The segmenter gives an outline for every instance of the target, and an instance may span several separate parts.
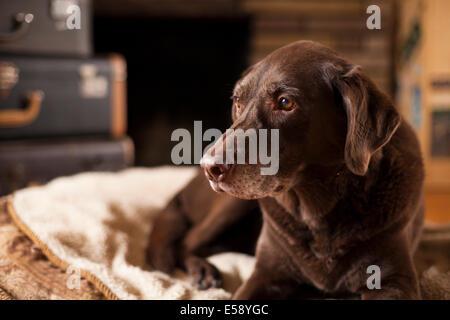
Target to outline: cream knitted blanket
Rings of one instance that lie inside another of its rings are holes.
[[[58,178],[44,186],[29,188],[16,192],[9,204],[9,211],[20,228],[39,246],[52,262],[74,274],[84,276],[93,282],[108,298],[129,299],[225,299],[230,298],[232,293],[251,272],[253,267],[253,258],[242,254],[234,253],[226,253],[213,256],[208,259],[217,266],[224,276],[224,289],[196,290],[182,270],[177,270],[172,277],[160,272],[150,270],[145,264],[145,250],[153,220],[157,211],[165,206],[169,199],[189,181],[196,173],[194,168],[159,167],[151,169],[134,168],[117,173],[85,173],[70,177]]]

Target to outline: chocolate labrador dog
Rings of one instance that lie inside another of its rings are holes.
[[[151,236],[148,254],[149,262],[157,269],[168,272],[179,265],[195,276],[200,287],[220,286],[220,273],[202,257],[224,250],[251,252],[256,242],[256,264],[252,275],[234,294],[235,299],[306,298],[311,287],[320,292],[333,295],[350,294],[366,299],[420,299],[419,285],[412,259],[419,238],[424,215],[423,188],[424,171],[419,144],[411,127],[403,121],[390,100],[361,70],[322,45],[308,41],[300,41],[278,49],[247,70],[236,84],[233,94],[233,129],[279,129],[279,171],[272,175],[261,175],[262,163],[222,164],[219,159],[226,143],[235,143],[234,134],[224,134],[203,156],[201,164],[212,188],[218,193],[207,191],[208,181],[199,175],[173,199],[157,220]],[[378,271],[378,285],[370,285],[371,278]],[[258,219],[262,210],[262,222]]]

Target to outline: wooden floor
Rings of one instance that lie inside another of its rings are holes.
[[[450,191],[445,192],[439,191],[427,191],[425,194],[426,216],[426,221],[434,223],[450,223]]]

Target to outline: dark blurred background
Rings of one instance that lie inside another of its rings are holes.
[[[218,128],[224,131],[230,123],[231,115],[231,93],[235,82],[248,64],[250,20],[248,16],[240,15],[214,17],[198,15],[193,17],[172,16],[168,12],[166,17],[141,15],[138,10],[135,17],[119,15],[97,16],[94,20],[94,43],[96,52],[120,52],[126,58],[128,66],[128,132],[136,144],[136,165],[157,165],[170,163],[170,151],[173,144],[170,140],[171,132],[177,128],[193,129],[193,120],[202,120],[204,128]]]
[[[175,143],[170,141],[172,130],[184,127],[192,132],[194,120],[203,120],[203,130],[210,128],[226,129],[231,122],[230,97],[234,83],[246,68],[277,48],[294,41],[305,39],[317,41],[334,49],[353,63],[358,64],[394,101],[406,120],[415,128],[421,142],[427,171],[426,184],[429,219],[436,221],[449,221],[450,191],[450,37],[449,0],[190,0],[0,0],[0,195],[31,184],[42,183],[54,177],[85,171],[99,170],[116,171],[131,165],[148,166],[171,164],[170,152]],[[371,13],[366,11],[370,5],[378,5],[381,16],[381,29],[367,29],[366,22]],[[71,4],[80,8],[81,29],[77,29],[72,18]]]

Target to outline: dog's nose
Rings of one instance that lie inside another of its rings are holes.
[[[224,180],[226,176],[229,172],[231,168],[231,165],[223,164],[219,164],[215,162],[212,158],[204,158],[206,157],[202,158],[200,162],[200,166],[205,170],[205,173],[209,180],[216,182],[219,182]]]

